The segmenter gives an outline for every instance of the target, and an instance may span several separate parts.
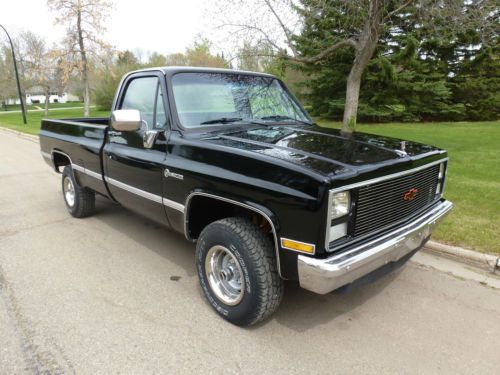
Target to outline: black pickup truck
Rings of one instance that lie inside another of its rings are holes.
[[[110,118],[42,120],[40,135],[41,153],[49,165],[62,175],[62,190],[68,213],[78,218],[92,215],[96,193],[185,235],[187,240],[197,242],[195,260],[201,286],[209,302],[220,315],[236,325],[250,325],[268,317],[277,309],[283,295],[283,280],[297,280],[304,289],[323,294],[351,284],[406,260],[426,243],[434,227],[452,209],[452,203],[443,199],[448,153],[432,146],[362,133],[347,134],[317,126],[280,80],[268,74],[205,68],[168,67],[131,72],[124,77],[116,93]]]

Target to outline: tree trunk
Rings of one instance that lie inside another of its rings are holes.
[[[49,87],[46,87],[45,90],[45,105],[44,112],[45,116],[48,116],[49,112],[49,106],[50,92]]]
[[[87,71],[86,67],[83,73],[84,89],[84,117],[89,117],[90,115],[90,90]]]
[[[383,5],[383,1],[379,0],[372,0],[370,4],[369,14],[358,41],[356,49],[355,58],[347,80],[345,105],[342,128],[342,132],[351,132],[355,130],[357,119],[357,114],[359,102],[359,97],[361,81],[362,76],[372,57],[378,43],[381,18],[381,12]]]
[[[354,131],[356,125],[359,100],[360,87],[361,83],[361,78],[364,70],[363,66],[355,62],[352,67],[347,79],[346,92],[345,105],[343,117],[342,130],[344,132],[350,132]]]
[[[77,22],[78,40],[81,58],[82,68],[82,78],[84,86],[84,92],[83,96],[84,102],[84,117],[89,117],[90,113],[90,88],[88,76],[88,64],[84,42],[82,29],[81,24],[81,11],[82,10],[78,9],[77,14]]]

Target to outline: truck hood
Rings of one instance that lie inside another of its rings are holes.
[[[363,133],[342,134],[339,130],[323,128],[318,126],[294,126],[279,125],[263,128],[253,128],[223,132],[205,139],[210,142],[254,152],[289,162],[327,176],[343,174],[356,174],[389,165],[397,164],[419,159],[434,154],[439,154],[445,152],[437,148],[413,142]]]

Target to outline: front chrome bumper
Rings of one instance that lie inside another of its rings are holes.
[[[298,267],[299,281],[302,288],[321,294],[325,294],[352,282],[389,263],[397,261],[406,255],[422,247],[425,243],[436,225],[449,213],[453,206],[451,202],[442,200],[412,222],[400,228],[375,239],[344,252],[324,259],[318,259],[303,255],[298,255]]]

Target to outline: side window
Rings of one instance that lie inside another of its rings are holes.
[[[146,122],[149,129],[156,128],[163,128],[166,124],[166,113],[161,92],[160,83],[158,77],[143,77],[133,79],[127,86],[121,105],[121,109],[135,109],[140,111],[142,120]]]

